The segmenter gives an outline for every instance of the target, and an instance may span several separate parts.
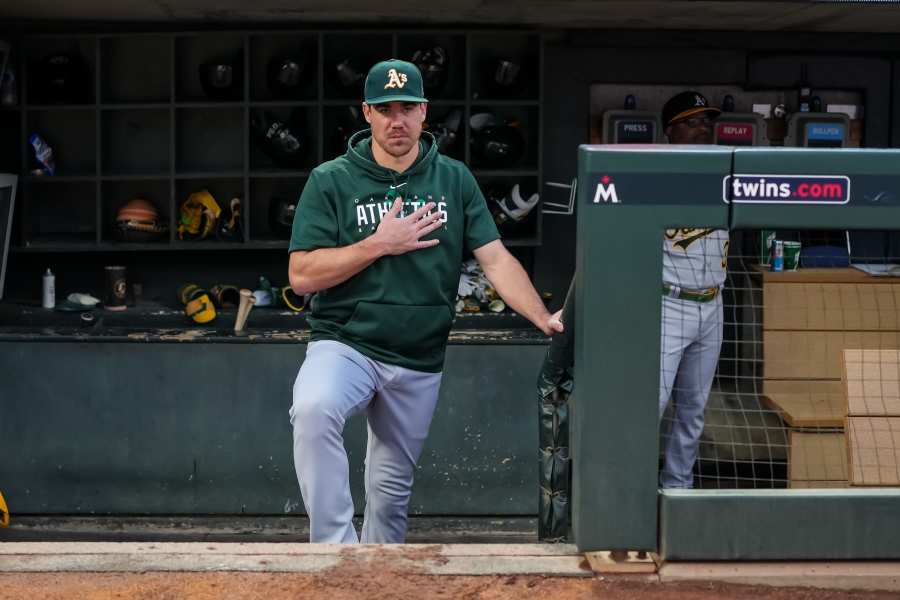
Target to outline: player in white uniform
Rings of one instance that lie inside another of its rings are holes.
[[[704,412],[717,366],[723,333],[723,313],[721,291],[725,281],[728,234],[726,230],[707,228],[686,228],[666,230],[663,243],[663,264],[659,412],[661,420],[670,400],[674,401],[673,421],[667,435],[661,440],[665,451],[665,463],[660,475],[660,486],[666,488],[693,488],[693,467],[697,457],[700,437],[704,424]],[[670,144],[708,144],[712,142],[712,121],[721,111],[710,106],[705,98],[697,92],[687,91],[674,96],[665,105],[662,112],[663,125]]]

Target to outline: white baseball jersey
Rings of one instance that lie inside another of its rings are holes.
[[[726,274],[726,260],[729,242],[728,231],[723,229],[703,228],[666,229],[663,244],[663,282],[685,289],[692,289],[696,290],[724,285]]]

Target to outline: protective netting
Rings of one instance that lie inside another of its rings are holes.
[[[692,300],[663,300],[684,305],[678,319],[664,320],[661,337],[664,349],[681,336],[689,338],[691,348],[699,354],[686,373],[683,357],[661,425],[661,485],[668,487],[727,488],[825,488],[900,484],[898,453],[900,446],[900,415],[896,374],[900,353],[900,277],[890,277],[890,266],[900,261],[890,256],[889,233],[879,232],[748,230],[730,232],[728,267],[721,295],[721,314]],[[696,421],[686,424],[678,401],[691,399],[707,379],[710,364],[716,364],[702,416],[686,413]],[[698,331],[695,315],[722,323],[722,349],[715,355],[714,326]],[[690,475],[679,481],[667,476],[670,461],[679,461],[693,463]],[[691,425],[701,431],[695,462],[690,455]],[[771,239],[779,240],[777,257],[770,256]]]
[[[720,235],[711,229],[684,229],[668,231],[663,253],[680,253],[664,258],[660,336],[660,486],[706,488],[832,488],[900,485],[900,265],[900,235],[890,232],[743,230]],[[539,382],[541,486],[539,531],[542,539],[560,539],[567,534],[569,504],[568,394],[579,384],[571,379],[571,337],[553,340]],[[780,241],[778,257],[771,257],[772,239]]]

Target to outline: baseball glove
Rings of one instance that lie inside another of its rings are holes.
[[[206,190],[190,194],[180,208],[179,226],[177,230],[179,239],[205,239],[214,231],[221,209],[212,195]]]

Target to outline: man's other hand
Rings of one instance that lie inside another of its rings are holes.
[[[549,336],[551,336],[555,333],[563,333],[565,329],[561,319],[563,310],[560,310],[549,316],[546,323],[546,328],[544,328],[544,333]]]

